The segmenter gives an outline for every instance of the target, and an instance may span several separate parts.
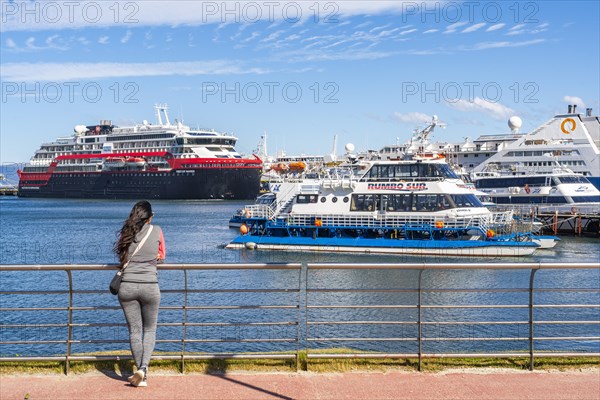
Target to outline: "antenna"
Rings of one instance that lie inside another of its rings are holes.
[[[337,158],[337,141],[338,135],[336,134],[335,133],[334,137],[332,150],[331,157],[334,162]]]

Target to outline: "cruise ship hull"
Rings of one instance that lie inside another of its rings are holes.
[[[257,168],[238,168],[234,169],[218,168],[208,169],[172,170],[167,172],[145,171],[117,172],[108,171],[88,173],[53,173],[45,184],[31,184],[22,178],[19,187],[19,197],[73,198],[124,199],[223,199],[244,200],[257,198],[259,191],[261,170]]]

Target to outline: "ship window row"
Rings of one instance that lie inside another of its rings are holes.
[[[110,137],[110,141],[125,141],[142,140],[161,139],[166,138],[171,139],[176,135],[172,134],[145,134],[143,135],[138,135],[116,136],[112,136]]]
[[[377,181],[388,181],[405,179],[410,178],[452,178],[457,179],[458,177],[454,171],[446,164],[419,163],[415,164],[375,165],[363,176],[362,180]]]
[[[179,145],[212,145],[210,144],[225,145],[231,146],[235,145],[236,141],[232,139],[212,138],[177,138],[175,142]]]
[[[505,157],[525,157],[538,156],[542,156],[550,152],[536,151],[511,151],[506,153]],[[549,153],[553,156],[567,156],[578,155],[580,154],[578,150],[558,150]]]
[[[553,178],[557,180],[561,183],[566,184],[585,184],[590,183],[588,179],[582,176],[572,175],[574,176],[562,176]]]
[[[113,148],[150,148],[155,149],[153,148],[159,147],[170,146],[172,143],[172,141],[157,141],[151,142],[147,141],[149,142],[142,142],[120,143],[116,143]]]
[[[586,165],[584,161],[580,160],[570,160],[566,161],[559,161],[559,164],[563,166],[584,166]],[[553,166],[556,164],[553,162],[525,162],[523,163],[527,166]]]
[[[474,207],[483,207],[482,203],[478,200],[476,196],[471,194],[460,194],[456,195],[444,194],[353,194],[351,200],[350,211],[384,211],[388,212],[439,211],[453,208]]]
[[[499,178],[481,179],[476,182],[476,188],[492,188],[521,187],[525,187],[525,185],[532,186],[542,186],[551,184],[549,177],[532,177],[521,177]],[[555,185],[552,183],[553,187]]]

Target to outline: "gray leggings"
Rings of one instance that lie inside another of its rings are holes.
[[[119,301],[123,309],[128,325],[132,355],[137,367],[140,368],[148,366],[155,345],[157,321],[160,299],[160,292],[158,284],[122,282],[118,295]]]

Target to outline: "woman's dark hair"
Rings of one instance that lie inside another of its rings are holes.
[[[113,250],[118,257],[122,266],[127,260],[128,248],[135,239],[136,235],[140,232],[144,225],[153,215],[152,208],[148,201],[138,201],[133,207],[128,218],[124,223],[123,226],[119,232],[120,236],[118,240],[114,245]]]

